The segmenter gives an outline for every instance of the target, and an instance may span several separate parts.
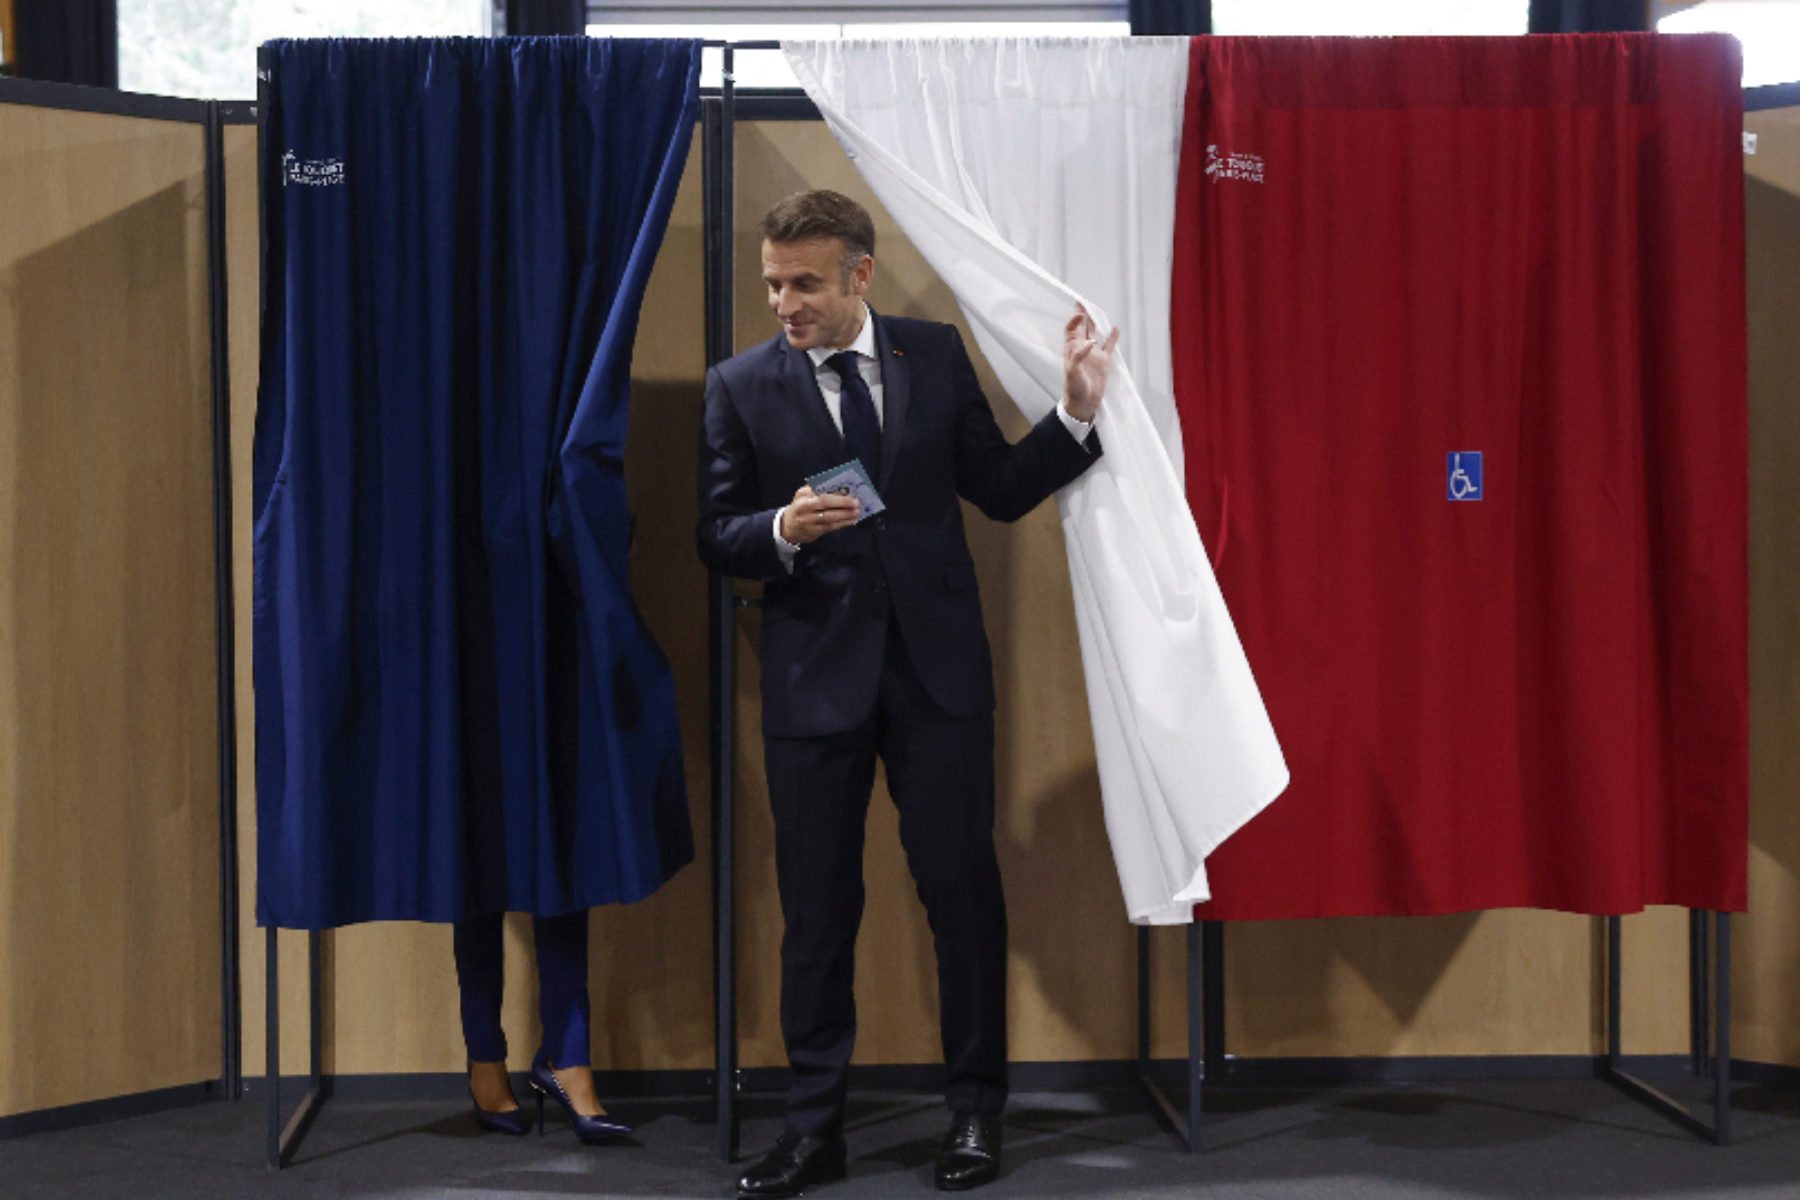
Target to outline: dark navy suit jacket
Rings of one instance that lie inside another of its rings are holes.
[[[999,429],[956,328],[935,322],[873,316],[884,391],[882,461],[872,472],[886,511],[802,547],[791,574],[782,566],[773,537],[774,514],[810,476],[842,464],[849,456],[820,391],[810,359],[781,335],[734,357],[707,373],[700,471],[699,550],[705,563],[724,574],[765,580],[761,661],[764,735],[770,737],[810,737],[846,731],[869,716],[879,683],[890,615],[897,621],[910,659],[933,700],[952,716],[973,717],[995,708],[991,659],[958,497],[965,497],[991,518],[1013,522],[1083,472],[1101,452],[1097,433],[1078,443],[1053,410],[1019,443],[1009,444]]]

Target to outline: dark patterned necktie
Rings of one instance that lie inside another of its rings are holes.
[[[861,374],[858,363],[859,355],[853,351],[841,351],[831,356],[826,362],[841,377],[840,415],[845,446],[851,456],[860,461],[872,480],[878,473],[881,453],[881,428],[870,389]]]

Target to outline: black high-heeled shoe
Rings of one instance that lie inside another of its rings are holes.
[[[632,1127],[605,1115],[589,1117],[579,1113],[547,1062],[535,1062],[528,1077],[530,1085],[537,1095],[539,1133],[542,1134],[544,1125],[544,1099],[549,1098],[560,1105],[580,1142],[591,1144],[632,1134]]]
[[[529,1131],[529,1123],[522,1107],[507,1111],[492,1111],[484,1109],[475,1097],[472,1078],[469,1084],[470,1098],[475,1111],[477,1124],[482,1130],[513,1136],[523,1136]]]

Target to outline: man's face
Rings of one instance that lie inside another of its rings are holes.
[[[860,332],[864,312],[861,298],[872,277],[873,260],[866,256],[858,261],[846,281],[843,269],[844,245],[840,238],[828,237],[788,243],[762,242],[762,263],[770,307],[781,322],[789,343],[799,351],[819,347],[846,348]]]

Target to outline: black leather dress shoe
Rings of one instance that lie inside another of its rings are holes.
[[[935,1166],[934,1179],[937,1189],[950,1191],[965,1190],[992,1182],[999,1174],[1002,1136],[1000,1115],[968,1111],[956,1113]]]
[[[846,1176],[846,1145],[842,1137],[823,1138],[784,1134],[773,1149],[744,1173],[738,1182],[736,1195],[743,1200],[772,1200],[800,1195],[805,1189],[815,1184],[841,1180]]]

